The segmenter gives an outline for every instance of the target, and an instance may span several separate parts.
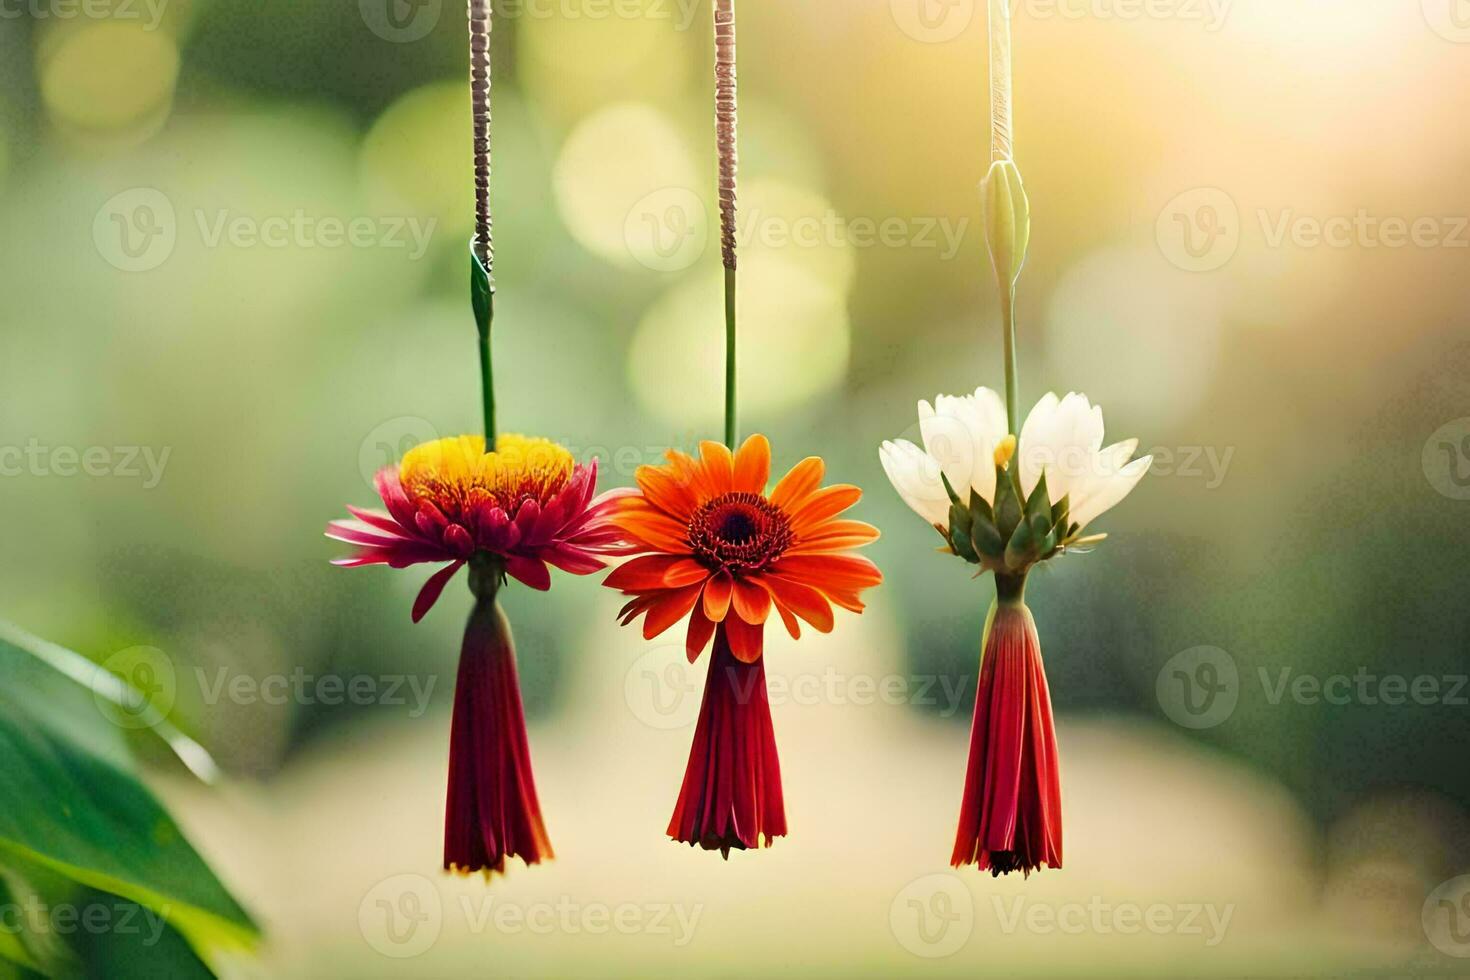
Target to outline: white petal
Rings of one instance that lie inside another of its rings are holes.
[[[932,407],[925,401],[919,402],[919,429],[922,433],[926,451],[939,462],[956,493],[965,498],[972,486],[987,500],[995,491],[994,455],[995,449],[984,407],[976,395],[939,395]]]
[[[1037,403],[1029,413],[1018,436],[1020,449],[1015,463],[1019,468],[1019,475],[1024,492],[1029,496],[1040,478],[1045,459],[1053,417],[1058,405],[1058,399],[1054,393],[1048,392]]]
[[[929,524],[948,527],[949,500],[939,476],[940,469],[938,462],[907,440],[884,442],[880,450],[880,460],[890,480],[904,501]]]
[[[1054,502],[1069,494],[1074,495],[1096,475],[1095,458],[1102,443],[1104,428],[1101,408],[1092,406],[1086,396],[1078,393],[1070,393],[1059,401],[1050,393],[1036,406],[1023,429],[1019,446],[1022,488],[1029,495],[1045,471],[1050,499]]]
[[[993,503],[995,490],[995,469],[994,454],[999,443],[1010,433],[1006,410],[1002,397],[992,389],[979,387],[973,397],[977,417],[976,456],[971,486],[987,502]]]
[[[1154,458],[1150,456],[1132,462],[1113,473],[1096,478],[1083,500],[1073,504],[1070,520],[1084,528],[1126,498],[1149,470]]]

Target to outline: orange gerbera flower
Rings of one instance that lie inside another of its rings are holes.
[[[622,532],[634,557],[609,576],[606,584],[633,597],[622,611],[624,625],[642,615],[644,636],[652,640],[688,615],[686,649],[691,662],[714,640],[714,649],[686,773],[668,832],[674,840],[722,853],[766,846],[787,832],[779,765],[762,657],[765,624],[775,610],[794,639],[800,635],[800,620],[825,633],[833,629],[833,604],[861,613],[861,591],[881,583],[881,574],[869,560],[846,552],[875,540],[879,531],[864,523],[838,518],[861,499],[860,489],[850,486],[819,487],[826,467],[816,456],[799,463],[766,495],[771,466],[770,445],[764,436],[754,435],[734,455],[722,443],[704,442],[698,459],[670,450],[668,466],[640,468],[636,476],[641,491],[610,502],[607,521]]]
[[[762,656],[764,626],[774,609],[793,638],[800,638],[799,619],[823,633],[833,630],[832,604],[859,613],[865,608],[859,593],[882,582],[882,575],[870,560],[847,552],[876,540],[880,532],[869,524],[838,517],[861,500],[861,489],[846,484],[820,488],[826,465],[819,456],[800,461],[766,496],[771,467],[771,446],[764,435],[752,435],[735,454],[719,442],[702,442],[699,460],[673,449],[666,454],[670,465],[641,467],[635,475],[641,492],[618,500],[607,518],[637,546],[639,555],[618,568],[605,583],[634,598],[621,610],[624,625],[643,615],[643,636],[651,640],[689,615],[686,648],[691,661],[697,659],[722,624],[735,658],[752,664]]]

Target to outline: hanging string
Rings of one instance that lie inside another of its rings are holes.
[[[716,0],[715,19],[716,53],[716,105],[722,252],[725,268],[734,270],[736,265],[737,179],[738,175],[736,34],[734,0]]]
[[[471,47],[471,84],[474,132],[474,178],[476,194],[475,252],[493,281],[493,224],[490,207],[491,150],[490,57],[490,0],[468,0]]]
[[[493,451],[498,444],[491,335],[494,315],[493,230],[490,201],[491,157],[491,66],[490,62],[491,0],[467,0],[470,38],[470,72],[473,125],[473,164],[476,199],[475,208],[475,237],[470,246],[475,260],[471,272],[471,291],[479,339],[479,359],[484,427],[487,450]]]
[[[715,0],[714,14],[716,47],[716,127],[719,164],[719,186],[722,256],[725,272],[726,364],[725,416],[725,443],[734,449],[738,435],[737,378],[736,287],[737,178],[738,174],[736,36],[734,0]]]
[[[991,45],[990,59],[992,151],[992,161],[1013,158],[1012,72],[1011,61],[1011,21],[1010,6],[1007,0],[989,0],[989,30]]]
[[[989,0],[991,112],[991,174],[994,179],[1008,179],[994,176],[996,164],[1005,161],[1013,171],[1014,136],[1012,98],[1012,61],[1011,10],[1009,0]],[[1006,405],[1009,431],[1018,436],[1022,422],[1019,413],[1019,377],[1017,356],[1015,305],[1016,299],[1015,276],[1007,259],[1005,268],[996,265],[997,282],[1001,306]]]

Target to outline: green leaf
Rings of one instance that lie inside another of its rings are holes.
[[[475,252],[473,240],[471,246],[471,290],[472,306],[478,330],[481,336],[489,335],[493,314],[493,299],[494,289],[488,272]]]
[[[167,915],[168,921],[203,958],[250,948],[259,932],[248,915],[221,884],[131,767],[122,730],[105,718],[98,702],[112,674],[101,673],[95,691],[74,683],[72,657],[57,657],[58,647],[44,646],[45,659],[9,641],[19,631],[9,628],[0,643],[0,760],[0,866],[29,878],[49,873],[126,899]]]
[[[1013,286],[1023,267],[1029,245],[1030,225],[1029,200],[1018,168],[1012,159],[994,161],[981,184],[986,224],[986,234],[993,267],[999,280]]]
[[[169,746],[182,763],[201,780],[210,784],[218,778],[218,767],[203,747],[176,728],[143,696],[130,685],[82,655],[33,635],[6,621],[0,620],[0,672],[29,684],[50,701],[66,709],[47,713],[50,720],[67,725],[92,738],[100,726],[115,737],[118,731],[108,723],[97,708],[97,701],[110,704],[151,730]],[[112,761],[127,768],[130,759],[121,740],[115,740],[119,748]],[[109,741],[104,738],[93,744]]]

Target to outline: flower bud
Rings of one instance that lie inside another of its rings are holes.
[[[987,241],[996,277],[1009,288],[1015,284],[1024,263],[1029,243],[1030,226],[1029,201],[1018,168],[1012,159],[994,161],[981,184],[984,206]]]

